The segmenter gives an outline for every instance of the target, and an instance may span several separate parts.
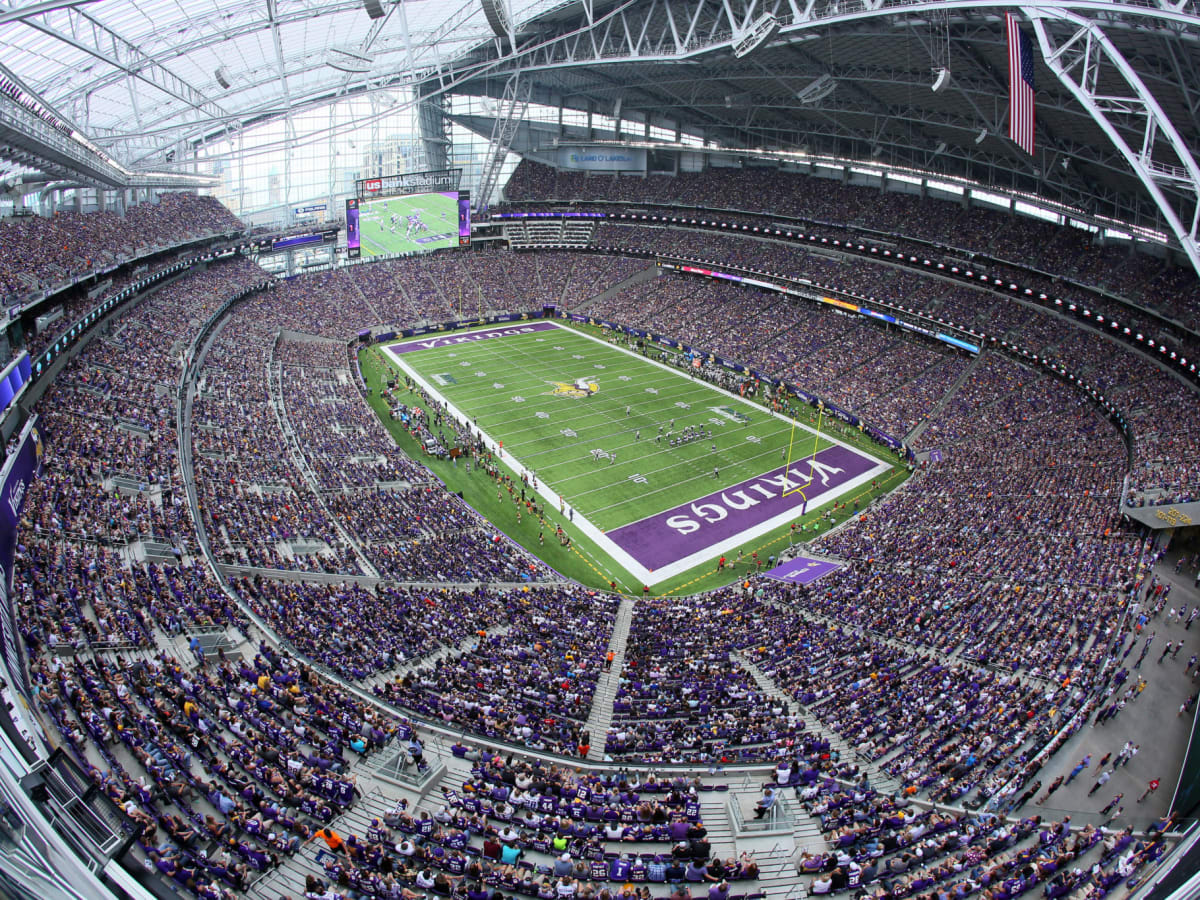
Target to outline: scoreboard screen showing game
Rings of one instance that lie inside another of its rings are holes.
[[[462,240],[463,223],[461,218],[460,193],[456,191],[400,195],[358,200],[354,198],[347,200],[347,248],[349,257],[426,252],[469,243],[469,218],[466,223],[466,241]]]

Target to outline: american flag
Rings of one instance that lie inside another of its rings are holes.
[[[1035,95],[1033,53],[1029,39],[1019,26],[1017,18],[1012,13],[1006,13],[1008,45],[1010,94],[1009,103],[1009,137],[1032,156],[1034,152],[1034,131]]]

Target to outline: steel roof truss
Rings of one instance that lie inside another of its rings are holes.
[[[1046,66],[1057,76],[1060,82],[1089,113],[1123,157],[1148,192],[1195,270],[1200,274],[1200,244],[1197,240],[1197,230],[1200,225],[1200,168],[1175,127],[1145,83],[1097,23],[1062,8],[1027,6],[1023,12],[1032,21]],[[1129,94],[1101,93],[1101,72],[1106,76],[1117,74],[1129,89]],[[1127,140],[1125,129],[1113,120],[1116,115],[1141,126],[1141,146],[1135,149]],[[1047,26],[1047,21],[1068,24],[1073,32],[1062,41]],[[1190,209],[1179,209],[1163,191],[1164,184],[1173,188],[1172,194],[1190,204]],[[1154,158],[1164,143],[1176,157],[1173,163]],[[1180,218],[1190,213],[1190,225]]]

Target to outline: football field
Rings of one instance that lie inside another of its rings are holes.
[[[391,360],[432,395],[445,401],[451,414],[471,426],[513,468],[534,480],[549,509],[560,509],[576,530],[583,532],[637,580],[652,586],[831,502],[892,468],[888,463],[676,369],[554,322],[530,321],[442,336],[432,335],[397,341],[382,348]]]
[[[361,251],[364,256],[397,253],[423,252],[458,245],[458,210],[457,195],[432,193],[426,194],[393,196],[383,199],[365,202],[361,205],[359,214]]]

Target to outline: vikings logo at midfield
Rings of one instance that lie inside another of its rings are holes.
[[[554,390],[548,393],[555,396],[563,396],[575,398],[585,398],[599,391],[599,384],[585,379],[578,379],[572,383],[552,381],[546,382],[554,386]]]

